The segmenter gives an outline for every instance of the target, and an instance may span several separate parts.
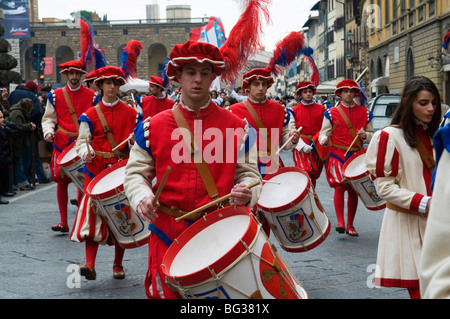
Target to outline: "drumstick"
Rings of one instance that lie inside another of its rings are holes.
[[[276,153],[278,156],[279,154],[279,152],[293,139],[294,135],[292,135],[279,149]],[[304,127],[299,127],[296,131],[296,132],[300,132],[303,128]]]
[[[188,217],[205,209],[215,205],[223,201],[228,199],[232,196],[231,193],[206,204],[190,212],[186,213],[186,214],[175,219],[175,221],[180,221],[178,220],[184,219]],[[260,184],[260,182],[259,180],[245,186],[246,188],[250,189]]]
[[[281,183],[282,182],[278,182],[272,181],[262,180],[263,183],[277,184],[280,185]]]
[[[120,143],[115,147],[112,150],[113,153],[119,148],[134,137],[134,133],[131,133],[129,137]],[[143,122],[145,123],[149,121],[150,117],[147,117]]]
[[[115,147],[112,150],[113,153],[123,145],[126,143],[134,137],[134,133],[131,133],[129,137],[123,141]]]
[[[343,155],[346,156],[347,154],[350,150],[350,149],[356,141],[359,136],[360,135],[356,135],[354,139],[348,148],[345,154]],[[362,127],[361,130],[363,129]]]
[[[169,174],[171,172],[171,168],[172,167],[168,166],[165,174],[161,182],[161,183],[158,188],[154,198],[152,202],[153,206],[155,206],[158,200],[163,188],[165,184]]]

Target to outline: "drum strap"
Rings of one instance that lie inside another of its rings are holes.
[[[343,110],[341,105],[340,104],[337,108],[341,116],[345,122],[347,127],[349,130],[353,138],[356,138],[356,133],[354,128],[353,127],[353,126]],[[355,143],[356,143],[359,149],[358,150],[362,149],[361,140],[359,139],[357,139]]]
[[[260,134],[264,134],[266,136],[262,136],[266,139],[268,156],[271,156],[271,141],[269,136],[266,131],[261,119],[253,107],[247,99],[243,103],[247,110],[248,111],[255,122],[259,129]]]
[[[432,155],[433,154],[430,154],[423,143],[420,139],[421,138],[417,138],[417,145],[416,147],[420,155],[422,160],[431,174],[433,173],[435,166],[435,161]]]
[[[117,144],[113,136],[106,119],[101,109],[100,104],[95,105],[95,109],[97,113],[102,126],[103,130],[107,137],[112,149],[114,149],[117,145]]]
[[[418,215],[423,217],[427,217],[428,216],[428,212],[424,213],[421,213],[417,211],[406,209],[391,203],[387,202],[386,203],[386,207],[392,210],[404,213],[406,213],[414,215]]]
[[[71,116],[76,128],[77,128],[77,131],[79,131],[79,126],[78,119],[72,104],[67,91],[67,90],[65,86],[62,90],[63,94]]]
[[[190,128],[179,105],[172,109],[172,113],[177,124],[190,152],[194,162],[208,194],[211,199],[215,199],[219,197],[219,192],[217,188],[216,184],[212,176],[208,166],[204,160],[201,149],[199,149],[195,142],[194,137]],[[183,135],[187,132],[191,133],[190,134],[190,145],[186,142],[189,141],[189,137]],[[199,161],[193,159],[201,158],[201,162],[197,162]]]

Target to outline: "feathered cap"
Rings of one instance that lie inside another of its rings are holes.
[[[94,47],[93,32],[88,22],[84,19],[79,19],[80,29],[80,36],[81,34],[80,43],[80,56],[79,60],[75,60],[64,63],[59,65],[62,75],[70,71],[80,72],[86,74],[87,65],[93,62],[93,49]]]
[[[269,88],[273,85],[274,81],[273,77],[269,69],[265,68],[262,68],[258,69],[254,69],[244,74],[243,79],[242,89],[245,91],[252,81],[256,80],[260,80],[267,81],[268,83],[268,88]]]
[[[335,93],[336,96],[340,96],[341,90],[346,89],[353,89],[356,95],[357,95],[360,93],[361,89],[358,84],[354,80],[350,79],[346,79],[337,84],[336,88]]]
[[[150,79],[149,83],[152,84],[153,84],[160,87],[160,88],[165,89],[165,85],[163,79],[160,77],[155,76],[151,76]]]
[[[302,90],[309,88],[310,88],[314,91],[314,95],[316,91],[316,86],[312,83],[309,81],[302,81],[298,83],[296,87],[296,92],[299,96],[300,95]]]
[[[252,70],[243,75],[243,89],[247,88],[251,81],[258,79],[267,80],[268,82],[268,87],[272,86],[274,79],[271,77],[280,75],[282,71],[286,68],[298,57],[302,54],[310,58],[314,51],[308,44],[303,34],[296,32],[290,32],[287,36],[277,43],[276,47],[273,53],[273,55],[268,64],[265,68]],[[316,82],[318,82],[318,72],[311,78]],[[308,60],[313,62],[312,57]],[[318,69],[316,67],[313,71]]]
[[[232,83],[246,64],[249,57],[257,52],[261,48],[261,43],[260,39],[262,26],[262,16],[264,16],[269,23],[269,15],[267,6],[272,0],[247,0],[247,5],[245,10],[240,17],[238,21],[231,31],[229,37],[220,49],[213,45],[208,43],[198,42],[190,40],[183,44],[179,44],[174,47],[170,54],[165,73],[168,79],[176,81],[175,75],[177,70],[181,69],[184,64],[194,62],[207,63],[213,66],[214,75],[221,76],[224,81]]]
[[[125,84],[126,84],[126,76],[125,72],[122,68],[114,66],[106,66],[94,71],[94,78],[95,76],[94,83],[96,84],[100,81],[107,79],[113,79],[118,80],[121,86]]]

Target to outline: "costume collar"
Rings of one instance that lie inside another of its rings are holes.
[[[105,106],[112,107],[118,103],[119,103],[120,99],[116,98],[118,99],[112,103],[110,103],[106,102],[102,97],[102,102]]]

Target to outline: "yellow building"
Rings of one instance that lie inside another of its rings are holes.
[[[382,93],[400,93],[406,81],[413,75],[421,75],[426,76],[433,80],[440,90],[444,102],[450,104],[450,63],[442,54],[442,45],[444,36],[450,29],[450,0],[366,0],[362,9],[364,16],[363,22],[368,28],[367,40],[369,45],[368,56],[370,75],[370,91],[372,96]]]

